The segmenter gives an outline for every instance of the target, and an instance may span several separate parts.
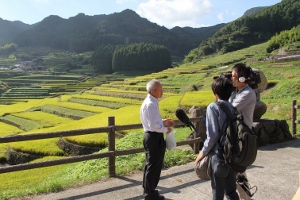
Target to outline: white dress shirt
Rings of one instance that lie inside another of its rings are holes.
[[[144,101],[143,102],[140,111],[140,118],[145,132],[148,131],[154,132],[163,133],[167,132],[168,128],[164,126],[162,118],[160,114],[159,108],[158,105],[158,99],[149,94],[148,94]]]

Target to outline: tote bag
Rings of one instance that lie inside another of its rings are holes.
[[[176,141],[174,132],[176,131],[172,130],[169,134],[166,134],[166,147],[168,150],[172,150],[175,146],[176,148]]]
[[[210,152],[199,162],[195,165],[195,172],[200,179],[205,180],[211,180],[212,174],[212,168],[211,163],[212,153]]]

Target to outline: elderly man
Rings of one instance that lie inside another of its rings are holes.
[[[140,117],[143,127],[145,133],[144,134],[143,144],[146,155],[146,160],[144,170],[143,180],[144,196],[145,200],[163,200],[164,196],[160,195],[156,189],[160,178],[161,170],[163,166],[163,162],[166,148],[166,144],[165,142],[163,133],[169,133],[173,130],[170,127],[175,125],[174,121],[170,119],[163,120],[160,114],[158,103],[158,99],[162,97],[163,91],[161,83],[158,80],[154,79],[147,83],[146,87],[148,94],[141,106],[140,113]]]

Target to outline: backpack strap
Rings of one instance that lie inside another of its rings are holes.
[[[233,121],[237,120],[237,117],[233,114],[225,103],[217,101],[216,104],[220,106],[221,108],[226,114],[228,118],[227,121],[227,125],[229,126],[232,120]],[[221,144],[221,138],[223,138],[226,134],[226,128],[224,131],[224,127],[222,127],[223,135],[222,134],[218,140],[219,146],[219,147],[223,146]]]
[[[222,102],[216,102],[226,114],[230,119],[231,120],[236,120],[237,119],[235,115],[233,114],[232,113],[226,104]]]
[[[222,138],[226,135],[226,126],[225,128],[226,123],[225,122],[221,128],[222,129],[218,131],[222,133],[223,133],[219,138],[218,140],[219,148],[223,146],[221,142]],[[229,115],[223,110],[225,109],[231,113],[227,106],[222,102],[217,101],[216,104],[221,107],[221,109],[226,113],[227,117]],[[230,123],[230,118],[228,117],[227,123]]]

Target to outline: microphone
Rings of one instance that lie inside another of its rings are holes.
[[[185,110],[180,109],[182,108],[177,108],[175,112],[176,117],[184,124],[190,127],[191,129],[191,127],[195,130],[197,134],[199,134],[198,130],[196,128],[190,120],[184,111]]]

